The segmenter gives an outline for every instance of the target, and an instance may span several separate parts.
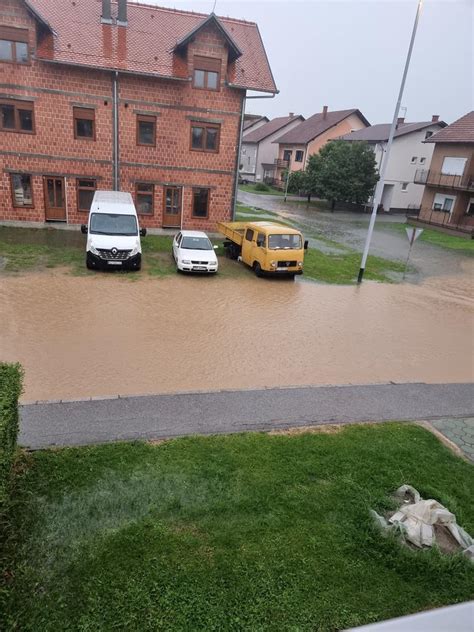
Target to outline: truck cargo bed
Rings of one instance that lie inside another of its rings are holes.
[[[245,229],[249,222],[218,222],[217,227],[218,231],[221,233],[231,241],[241,246],[242,245]]]

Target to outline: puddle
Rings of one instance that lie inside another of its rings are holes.
[[[463,276],[434,278],[422,285],[394,285],[365,283],[361,286],[323,286],[302,281],[290,282],[249,278],[234,280],[174,276],[159,280],[143,278],[129,284],[114,275],[99,274],[87,277],[72,277],[55,272],[0,278],[0,358],[11,361],[20,361],[26,369],[24,400],[74,398],[196,390],[279,386],[386,382],[391,381],[464,382],[473,380],[474,303],[471,265]]]

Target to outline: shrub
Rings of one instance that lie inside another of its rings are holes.
[[[254,188],[255,188],[256,191],[270,191],[270,187],[264,183],[260,182],[258,183],[256,183]]]
[[[0,363],[0,513],[1,513],[7,499],[9,481],[13,462],[15,455],[19,425],[18,400],[22,391],[23,370],[19,364],[14,364]]]

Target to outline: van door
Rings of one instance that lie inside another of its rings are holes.
[[[256,236],[254,253],[254,259],[260,263],[262,270],[268,270],[270,269],[269,265],[267,261],[267,249],[266,236],[264,233],[258,232]]]
[[[247,228],[245,232],[244,238],[242,244],[242,258],[243,262],[252,267],[254,262],[254,251],[255,245],[254,241],[256,232],[253,229]]]

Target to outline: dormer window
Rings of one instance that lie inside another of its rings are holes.
[[[19,29],[11,27],[0,26],[0,62],[21,63],[25,64],[29,62],[28,37],[28,29]]]
[[[219,90],[220,82],[221,60],[216,58],[211,58],[198,56],[194,56],[194,65],[193,86],[194,88],[210,90]]]

